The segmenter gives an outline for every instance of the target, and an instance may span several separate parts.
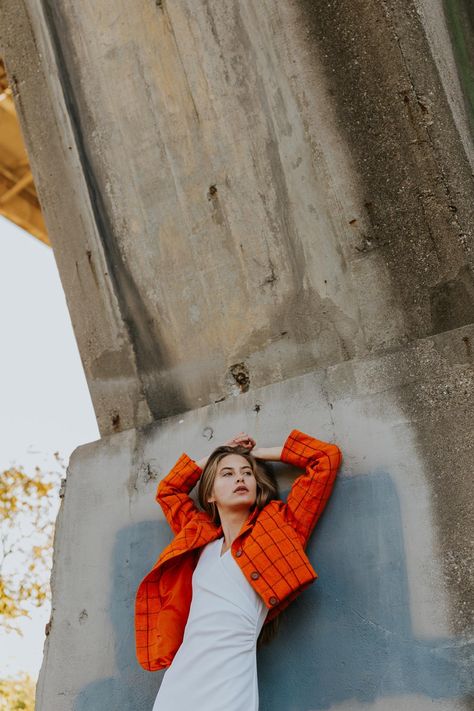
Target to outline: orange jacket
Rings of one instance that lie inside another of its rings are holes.
[[[269,609],[266,622],[273,618],[306,587],[318,577],[304,551],[308,539],[329,498],[342,457],[337,445],[326,443],[294,429],[285,441],[280,460],[307,470],[295,480],[286,501],[272,500],[262,509],[252,511],[231,546],[231,553],[249,582]],[[182,641],[192,595],[192,575],[202,547],[223,535],[222,527],[213,523],[207,513],[200,510],[188,495],[199,479],[202,469],[184,452],[167,476],[159,483],[156,497],[176,537],[162,552],[153,567],[138,585],[135,603],[135,627],[137,659],[142,667],[151,672],[169,666]]]

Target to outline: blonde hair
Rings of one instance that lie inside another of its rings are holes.
[[[207,500],[211,497],[219,462],[229,454],[237,454],[247,459],[255,477],[257,485],[256,501],[252,508],[263,509],[271,500],[280,498],[277,480],[270,465],[265,462],[258,461],[246,448],[238,446],[221,445],[212,452],[207,461],[200,478],[198,493],[199,504],[210,517],[213,523],[217,525],[221,523],[217,505]],[[257,641],[257,647],[267,644],[275,637],[280,623],[280,615],[263,625]]]
[[[256,460],[246,448],[238,446],[221,445],[212,452],[207,461],[200,478],[198,493],[198,499],[201,506],[215,524],[220,525],[220,518],[216,503],[207,500],[211,497],[219,462],[229,454],[237,454],[245,458],[249,463],[256,480],[257,490],[254,508],[262,509],[273,499],[279,498],[278,484],[270,468],[266,465]]]

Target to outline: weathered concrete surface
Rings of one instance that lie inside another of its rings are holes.
[[[453,42],[441,42],[445,45],[452,44],[454,57],[457,63],[459,80],[465,106],[465,110],[470,125],[471,133],[474,134],[474,6],[470,0],[444,0],[443,4],[445,12],[446,23]],[[458,83],[455,78],[454,85]],[[452,93],[448,89],[447,94]]]
[[[261,711],[298,711],[312,709],[441,711],[468,709],[473,680],[474,647],[466,623],[473,606],[454,605],[456,582],[444,572],[454,565],[465,586],[472,568],[470,541],[457,539],[457,533],[468,530],[472,514],[471,482],[461,475],[473,465],[472,433],[460,409],[473,408],[472,357],[466,352],[463,339],[474,337],[473,327],[426,339],[392,354],[344,363],[245,393],[237,398],[164,420],[141,430],[123,432],[77,449],[71,460],[56,535],[58,541],[53,582],[53,614],[36,704],[39,711],[94,711],[105,708],[133,711],[151,708],[162,674],[141,671],[134,658],[133,605],[136,586],[172,535],[154,499],[157,484],[183,450],[198,458],[236,431],[249,430],[263,446],[281,443],[293,426],[339,443],[346,457],[332,498],[307,550],[320,578],[286,611],[278,640],[259,654]],[[425,447],[440,440],[435,470],[424,462]],[[295,474],[282,472],[281,489],[286,492]]]
[[[71,0],[3,0],[0,40],[15,91],[18,109],[102,434],[118,431],[219,400],[240,391],[392,347],[473,322],[474,296],[470,226],[473,218],[472,141],[453,77],[452,51],[445,40],[438,53],[433,37],[448,37],[438,1],[435,14],[424,13],[422,0],[345,0],[336,3],[215,0],[136,1],[133,14],[127,1],[76,4]]]
[[[463,81],[459,81],[440,0],[340,0],[336,2],[253,0],[139,0],[91,3],[68,0],[4,0],[0,6],[0,40],[102,435],[118,433],[77,451],[72,460],[56,540],[52,626],[38,690],[38,711],[149,708],[160,679],[136,668],[131,612],[136,584],[170,537],[153,499],[156,483],[185,447],[194,457],[239,429],[249,429],[265,444],[281,442],[293,425],[340,443],[346,458],[334,498],[309,549],[321,580],[290,608],[280,640],[260,656],[262,711],[298,711],[321,708],[396,711],[404,704],[417,711],[466,709],[472,700],[473,564],[472,540],[473,460],[472,406],[474,294],[472,232],[474,204],[473,147]]]

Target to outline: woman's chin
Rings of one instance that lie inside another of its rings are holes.
[[[242,496],[239,500],[233,500],[229,505],[229,509],[235,511],[247,510],[248,511],[254,507],[255,502],[251,498],[247,498]]]

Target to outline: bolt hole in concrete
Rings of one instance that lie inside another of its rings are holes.
[[[467,356],[470,358],[472,355],[472,350],[470,341],[468,336],[464,336],[462,340],[463,340],[465,347]]]
[[[118,432],[120,427],[120,414],[116,412],[113,412],[111,416],[111,421],[114,432]]]
[[[247,366],[244,362],[240,362],[231,366],[229,370],[232,377],[235,381],[239,387],[241,392],[248,392],[250,383],[250,378],[249,371]]]

